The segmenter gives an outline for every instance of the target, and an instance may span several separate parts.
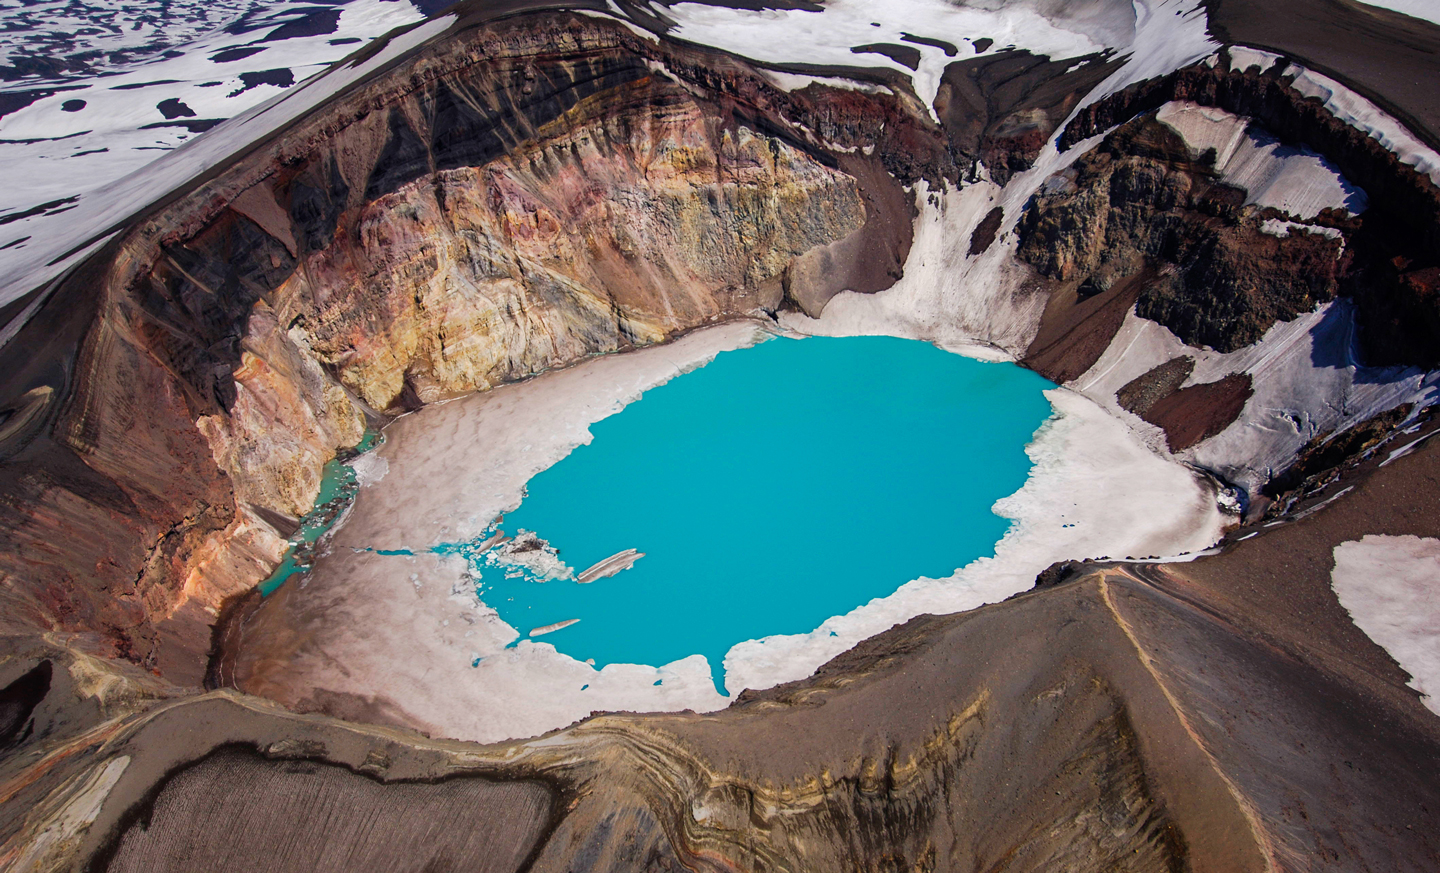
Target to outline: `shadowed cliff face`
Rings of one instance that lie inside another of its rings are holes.
[[[1289,320],[1334,297],[1342,242],[1316,233],[1294,233],[1281,237],[1260,230],[1267,211],[1243,207],[1246,192],[1220,182],[1211,169],[1192,159],[1184,142],[1163,124],[1146,116],[1122,126],[1039,192],[1019,224],[1020,257],[1054,280],[1077,283],[1081,299],[1101,294],[1148,271],[1152,272],[1134,285],[1128,299],[1138,302],[1136,313],[1164,325],[1188,344],[1230,352],[1255,343],[1274,322]],[[1069,361],[1071,379],[1093,362]]]
[[[981,163],[992,180],[1003,187],[1015,174],[1030,168],[1055,129],[1068,117],[1085,93],[1118,68],[1120,63],[1100,56],[1058,62],[1017,49],[955,62],[946,68],[934,105],[952,148],[972,178]]]

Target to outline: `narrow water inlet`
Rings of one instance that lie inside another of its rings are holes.
[[[361,441],[351,450],[327,462],[323,468],[320,487],[312,510],[301,518],[297,529],[289,538],[289,545],[279,565],[258,587],[262,596],[269,596],[293,576],[307,572],[313,565],[316,555],[316,551],[353,502],[359,490],[356,473],[350,463],[355,457],[372,450],[383,442],[383,435],[377,431],[367,430]]]

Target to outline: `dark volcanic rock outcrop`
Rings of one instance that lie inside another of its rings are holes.
[[[1137,314],[1163,324],[1188,344],[1230,352],[1256,342],[1275,321],[1289,320],[1331,298],[1336,290],[1341,241],[1318,234],[1296,232],[1282,238],[1262,231],[1260,210],[1244,208],[1244,192],[1221,182],[1204,162],[1192,159],[1188,146],[1170,128],[1148,117],[1126,124],[1044,187],[1029,206],[1019,226],[1019,256],[1050,278],[1075,283],[1081,299],[1110,291],[1116,285],[1151,270],[1142,287],[1133,288]]]
[[[1307,96],[1292,85],[1295,72],[1283,59],[1268,71],[1228,69],[1228,65],[1198,64],[1157,79],[1144,81],[1088,106],[1069,123],[1059,141],[1064,148],[1176,99],[1220,108],[1257,121],[1287,144],[1307,147],[1324,156],[1369,196],[1369,208],[1347,235],[1348,262],[1337,289],[1356,298],[1362,331],[1360,336],[1367,362],[1377,365],[1403,363],[1433,366],[1440,358],[1440,304],[1434,272],[1440,261],[1440,191],[1430,178],[1405,163],[1370,134],[1331,115],[1320,100]],[[1195,322],[1180,299],[1161,302],[1150,311],[1184,325]],[[1196,331],[1225,337],[1228,330]],[[1285,304],[1271,305],[1278,314]]]

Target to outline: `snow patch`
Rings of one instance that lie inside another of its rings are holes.
[[[140,165],[126,164],[122,171],[133,171],[116,180],[117,172],[95,172],[102,184],[81,194],[68,210],[6,223],[0,246],[8,239],[40,233],[35,221],[46,220],[42,233],[25,245],[0,250],[0,305],[8,303],[61,274],[104,243],[116,225],[145,206],[189,184],[193,178],[230,158],[237,150],[318,108],[346,87],[413,50],[451,27],[454,14],[432,19],[388,38],[384,46],[362,62],[353,60],[317,74],[299,86],[278,93],[257,88],[255,99],[269,98],[199,136]],[[38,155],[18,161],[11,178],[36,178],[41,186],[49,176],[36,170]],[[66,165],[64,171],[70,191],[76,178],[86,177],[85,164]],[[5,120],[19,119],[27,109]]]
[[[827,304],[819,320],[793,313],[782,316],[784,325],[801,333],[836,336],[889,335],[917,339],[983,359],[1012,360],[1021,354],[1036,330],[1047,300],[1043,293],[1029,286],[1030,269],[1013,258],[1015,240],[1002,234],[979,256],[969,256],[967,243],[975,227],[992,208],[1003,208],[1008,223],[1024,204],[1010,194],[1019,189],[1014,181],[1005,191],[989,182],[935,192],[922,181],[916,185],[916,201],[920,213],[902,278],[893,287],[875,294],[840,293]]]
[[[192,19],[183,20],[177,8],[167,13],[162,34],[150,15],[122,30],[114,25],[138,10],[123,4],[107,12],[77,4],[33,4],[21,15],[45,15],[47,26],[59,26],[49,18],[93,15],[104,19],[71,34],[91,51],[102,49],[129,62],[97,66],[85,74],[57,72],[54,77],[30,76],[5,84],[1,91],[55,91],[0,119],[0,168],[8,182],[0,191],[0,215],[14,218],[1,228],[0,274],[14,276],[27,251],[41,249],[51,257],[83,238],[71,224],[77,216],[76,205],[64,202],[20,219],[13,216],[78,196],[82,202],[105,196],[103,189],[125,176],[136,173],[223,120],[263,103],[387,32],[424,18],[409,2],[354,0],[321,15],[337,16],[333,31],[277,40],[263,39],[278,26],[316,15],[316,7],[291,1],[267,8],[251,30],[243,30],[251,4],[222,3],[197,5]],[[23,39],[19,32],[0,32],[0,51],[13,63],[27,46],[4,43]],[[167,183],[187,180],[170,172],[163,177]],[[113,220],[122,204],[113,203],[107,217]],[[49,243],[57,236],[65,245]]]
[[[1320,100],[1328,111],[1344,122],[1364,132],[1399,157],[1402,163],[1408,164],[1440,186],[1440,155],[1412,135],[1402,124],[1364,97],[1326,76],[1293,64],[1291,68],[1300,70],[1291,83],[1294,88],[1306,96]]]
[[[1128,55],[1127,62],[1099,85],[1076,106],[1078,111],[1135,83],[1163,76],[1201,60],[1220,47],[1209,35],[1207,18],[1203,3],[1188,0],[1134,0],[1135,24],[1133,41],[1122,50]]]
[[[1421,693],[1423,705],[1440,715],[1440,703],[1434,695],[1440,690],[1440,570],[1440,539],[1411,536],[1367,535],[1359,540],[1341,543],[1335,547],[1332,586],[1342,606],[1349,612],[1356,626],[1380,646],[1412,677],[1408,685]]]
[[[1259,74],[1263,74],[1271,69],[1279,59],[1279,55],[1242,46],[1231,46],[1228,50],[1230,61],[1229,69],[1243,72],[1256,67]]]
[[[1180,458],[1253,492],[1289,465],[1300,448],[1317,435],[1346,428],[1408,401],[1424,407],[1440,399],[1440,374],[1404,367],[1371,368],[1359,366],[1353,303],[1341,298],[1291,320],[1273,325],[1257,344],[1229,354],[1188,346],[1163,326],[1129,313],[1113,341],[1093,367],[1068,385],[1123,419],[1157,451],[1165,451],[1164,433],[1120,407],[1114,393],[1130,381],[1162,363],[1186,354],[1197,361],[1186,385],[1210,383],[1235,373],[1250,373],[1255,392],[1239,418],[1220,433],[1181,453]]]
[[[1440,6],[1433,0],[1373,0],[1361,4],[1395,11],[1416,18],[1440,24]]]
[[[1272,236],[1285,237],[1295,233],[1312,233],[1332,239],[1343,239],[1343,234],[1336,228],[1322,226],[1310,225],[1298,222],[1275,219],[1266,219],[1261,224],[1261,231]]]
[[[830,0],[822,11],[731,8],[694,3],[678,3],[663,12],[678,25],[670,34],[681,39],[727,50],[758,62],[887,67],[911,77],[916,93],[928,107],[934,102],[945,66],[954,61],[942,48],[904,40],[908,34],[951,42],[971,53],[975,40],[994,40],[987,53],[1013,47],[1056,58],[1077,57],[1128,44],[1131,14],[1125,2],[1112,2],[1073,17],[1041,14],[1039,3],[1022,1],[1003,4],[951,3],[944,0]],[[895,44],[917,51],[921,60],[916,70],[879,53],[854,54],[853,48],[878,44]]]

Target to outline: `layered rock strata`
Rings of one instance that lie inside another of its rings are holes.
[[[50,390],[43,414],[26,407],[25,421],[43,422],[7,440],[10,509],[0,531],[12,608],[28,625],[95,634],[114,653],[193,680],[219,603],[255,584],[281,556],[287,527],[314,502],[323,463],[386,416],[601,353],[657,342],[698,324],[787,305],[818,307],[841,286],[876,289],[893,280],[908,248],[911,209],[896,180],[954,177],[954,165],[935,131],[895,96],[817,87],[787,94],[742,64],[649,41],[613,23],[565,15],[482,26],[427,49],[388,79],[360,88],[146,221],[58,290],[8,354],[67,341],[42,332],[71,305],[94,306],[94,324],[81,339],[67,326],[74,357],[62,372],[15,372],[9,388],[27,399]],[[55,545],[86,529],[94,552]]]

